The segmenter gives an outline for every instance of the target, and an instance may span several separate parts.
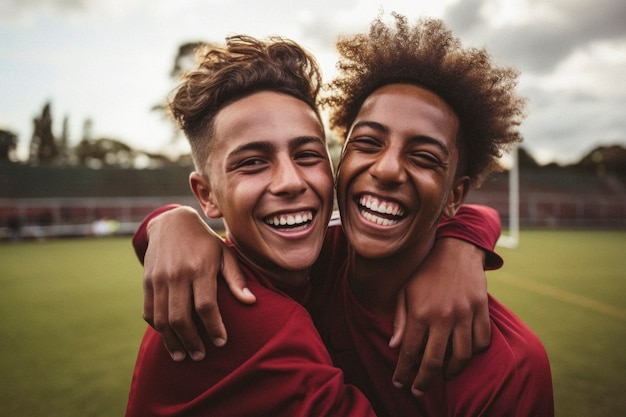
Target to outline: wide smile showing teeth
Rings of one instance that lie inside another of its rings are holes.
[[[378,225],[387,226],[395,225],[401,220],[404,215],[404,209],[398,204],[391,201],[384,201],[370,195],[362,195],[359,200],[358,203],[360,207],[360,214],[367,220]]]
[[[265,220],[266,224],[276,228],[284,229],[297,230],[306,228],[312,221],[313,217],[313,211],[304,211],[302,212],[287,214],[281,214],[266,218]]]

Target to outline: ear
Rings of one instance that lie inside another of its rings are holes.
[[[211,218],[218,218],[223,216],[216,201],[214,192],[211,187],[210,183],[206,177],[197,172],[192,172],[189,177],[190,186],[193,192],[201,206],[205,215]]]
[[[457,179],[454,184],[450,192],[448,199],[445,206],[444,205],[443,213],[446,217],[451,218],[455,216],[459,208],[464,201],[470,188],[470,177],[464,176]]]

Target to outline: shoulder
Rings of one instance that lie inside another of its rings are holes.
[[[490,295],[489,296],[489,312],[492,325],[492,339],[489,348],[484,352],[475,356],[472,360],[468,368],[480,368],[480,372],[493,377],[497,374],[503,375],[510,374],[516,378],[521,377],[525,374],[532,374],[549,368],[547,353],[541,341],[536,335],[518,316]]]
[[[511,415],[514,411],[518,416],[553,415],[553,393],[550,366],[545,348],[533,331],[517,316],[494,298],[489,296],[489,309],[492,326],[492,343],[486,351],[473,357],[465,370],[458,376],[447,383],[447,395],[451,409],[471,414],[477,411],[470,408],[478,406],[488,411],[487,415]]]
[[[223,319],[229,335],[229,343],[235,344],[239,340],[248,340],[247,346],[261,345],[281,330],[287,323],[298,320],[302,313],[306,314],[306,310],[298,303],[287,295],[263,285],[256,280],[248,277],[247,284],[249,288],[256,296],[256,303],[249,305],[243,304],[234,298],[226,284],[221,279],[218,285],[218,300]]]
[[[490,317],[492,321],[492,331],[494,335],[495,348],[505,349],[510,357],[510,361],[517,365],[518,370],[528,368],[528,373],[533,369],[549,367],[547,354],[543,344],[534,332],[515,314],[496,299],[491,296],[489,298],[489,307]]]

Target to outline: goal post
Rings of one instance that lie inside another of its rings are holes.
[[[497,243],[497,245],[508,248],[516,248],[519,243],[519,220],[520,212],[519,207],[520,203],[519,198],[519,172],[518,147],[516,144],[510,153],[511,161],[511,166],[509,170],[509,177],[508,186],[509,190],[508,197],[509,212],[508,229],[508,233],[501,235]]]

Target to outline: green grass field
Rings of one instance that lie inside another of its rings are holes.
[[[528,231],[522,233],[519,248],[512,250],[499,248],[498,252],[505,258],[505,265],[500,271],[488,273],[489,291],[511,308],[533,329],[544,343],[551,361],[554,386],[556,415],[563,417],[575,417],[622,416],[626,414],[626,232],[572,231]]]
[[[145,326],[141,318],[141,270],[134,257],[128,238],[57,240],[0,245],[0,416],[123,416],[136,351]],[[551,360],[554,380],[557,417],[626,415],[626,268],[626,232],[523,231],[518,249],[497,249],[505,258],[504,269],[489,274],[489,290],[527,322],[544,342]]]
[[[113,238],[98,240],[88,239],[9,244],[0,245],[0,321],[0,375],[0,416],[56,416],[60,417],[85,416],[124,416],[129,384],[136,354],[145,325],[142,321],[141,269],[133,255],[130,240]]]

